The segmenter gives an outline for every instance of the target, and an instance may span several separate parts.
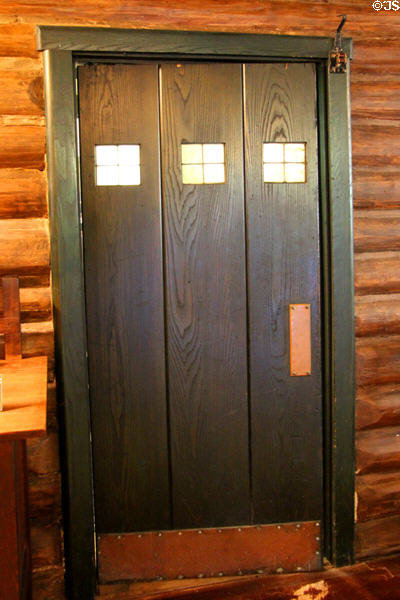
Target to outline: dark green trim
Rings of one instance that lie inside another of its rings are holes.
[[[94,598],[95,584],[94,520],[90,436],[90,410],[88,388],[83,271],[81,241],[78,172],[79,165],[75,129],[75,103],[74,60],[90,52],[97,58],[124,57],[128,53],[137,58],[179,56],[183,60],[205,56],[209,60],[228,57],[233,60],[259,59],[264,60],[312,60],[319,63],[318,71],[321,183],[327,179],[329,184],[321,187],[322,270],[325,297],[324,314],[326,341],[324,350],[326,367],[325,380],[327,421],[325,429],[325,464],[327,480],[325,536],[328,541],[329,558],[337,564],[347,564],[353,559],[354,466],[354,313],[349,101],[349,81],[346,75],[324,73],[332,40],[328,38],[258,35],[141,31],[77,28],[39,27],[38,32],[39,49],[45,49],[46,110],[48,131],[48,154],[52,240],[52,263],[58,382],[64,403],[66,475],[65,533],[70,597],[77,600]],[[352,40],[345,40],[345,48],[351,56]]]
[[[39,26],[38,31],[38,50],[53,49],[86,52],[94,51],[109,52],[124,52],[139,54],[157,54],[230,56],[231,55],[243,58],[252,56],[263,57],[326,59],[333,43],[333,39],[326,37],[290,36],[255,34],[212,33],[204,32],[132,30],[79,27],[67,27]],[[343,38],[343,48],[351,59],[352,53],[352,39]]]
[[[327,104],[330,228],[331,260],[331,300],[332,364],[331,387],[331,483],[332,521],[332,560],[338,566],[353,562],[354,514],[354,476],[355,472],[354,421],[355,371],[354,304],[353,241],[352,189],[349,86],[349,72],[342,74],[327,74]]]
[[[86,352],[86,333],[84,295],[84,285],[80,241],[80,217],[75,119],[75,88],[73,60],[70,52],[45,51],[45,86],[47,129],[47,148],[50,208],[51,238],[51,257],[56,347],[57,382],[61,400],[61,409],[64,426],[61,432],[63,447],[61,454],[65,457],[63,485],[67,582],[72,597],[80,600],[92,598],[95,582],[94,555],[94,520],[92,486],[92,467],[90,437],[90,416]]]
[[[331,360],[332,351],[331,326],[331,259],[329,205],[328,172],[327,138],[326,89],[326,64],[320,63],[317,67],[318,136],[319,158],[320,219],[321,277],[321,314],[323,335],[322,352],[323,393],[324,409],[324,542],[325,556],[332,561],[332,517],[331,484],[332,470],[331,465],[332,459],[331,448],[332,440],[331,429],[332,425],[331,420]]]

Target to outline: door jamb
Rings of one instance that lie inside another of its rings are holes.
[[[257,34],[241,34],[38,26],[38,49],[44,52],[48,172],[51,233],[51,254],[58,390],[63,421],[62,436],[64,459],[64,508],[67,574],[67,582],[71,598],[93,598],[96,582],[95,540],[91,444],[82,245],[80,218],[79,160],[76,133],[77,110],[75,80],[75,62],[79,57],[91,55],[93,59],[126,57],[130,58],[189,59],[257,61],[311,61],[317,63],[320,161],[322,265],[323,274],[325,335],[325,430],[324,467],[326,475],[325,521],[326,555],[337,566],[351,563],[353,558],[354,514],[354,392],[354,316],[352,204],[349,73],[329,73],[327,66],[333,39],[324,37],[284,36]],[[352,53],[352,39],[343,39],[343,46],[350,58]]]

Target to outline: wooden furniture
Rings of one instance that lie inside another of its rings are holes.
[[[0,320],[0,332],[5,333],[5,352],[6,360],[0,360],[0,373],[3,383],[3,409],[0,413],[0,598],[10,600],[27,600],[30,596],[30,562],[29,529],[27,510],[26,438],[45,435],[46,429],[47,387],[47,357],[42,356],[25,359],[21,357],[18,290],[18,280],[5,277],[2,282],[3,314]]]

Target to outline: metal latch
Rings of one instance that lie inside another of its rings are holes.
[[[341,32],[344,25],[347,19],[347,15],[340,15],[342,19],[337,29],[333,47],[330,53],[329,58],[329,73],[345,73],[347,69],[347,56],[345,52],[342,47],[342,39]]]

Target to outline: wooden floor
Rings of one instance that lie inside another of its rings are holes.
[[[364,562],[345,568],[328,568],[323,572],[283,575],[259,575],[225,578],[187,580],[172,582],[130,583],[100,586],[98,600],[129,600],[133,599],[150,600],[172,599],[221,600],[342,600],[400,600],[400,554],[377,560]]]

